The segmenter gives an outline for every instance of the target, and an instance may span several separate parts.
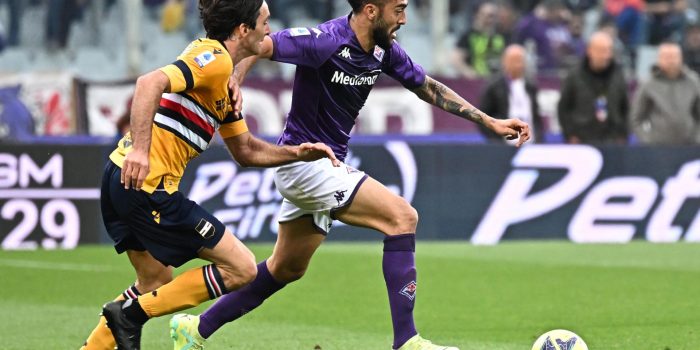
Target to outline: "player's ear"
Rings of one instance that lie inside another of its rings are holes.
[[[250,28],[247,24],[243,23],[239,25],[240,32],[242,36],[246,36],[249,32],[250,30]]]
[[[241,23],[236,27],[234,29],[232,35],[231,33],[231,38],[236,39],[240,39],[248,34],[249,28],[246,24]]]
[[[378,13],[379,8],[375,5],[370,3],[371,4],[366,4],[364,10],[366,14],[370,20],[374,20],[376,17]]]

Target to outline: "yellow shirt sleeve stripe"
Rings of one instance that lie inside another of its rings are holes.
[[[224,139],[237,136],[249,131],[245,120],[241,119],[232,123],[222,124],[219,130],[220,136]]]

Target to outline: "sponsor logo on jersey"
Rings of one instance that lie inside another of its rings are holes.
[[[309,29],[304,27],[298,27],[296,28],[291,28],[289,31],[291,36],[295,37],[298,36],[306,36],[311,35],[311,33]]]
[[[205,51],[194,58],[194,61],[198,64],[200,68],[204,68],[207,65],[215,60],[216,58],[213,53],[209,51]]]
[[[225,98],[215,101],[215,109],[218,111],[224,110],[227,107],[226,98]]]
[[[385,50],[378,46],[375,46],[373,55],[377,60],[381,62],[383,59],[385,52]]]
[[[331,83],[336,83],[344,85],[354,86],[369,85],[374,85],[381,71],[379,70],[368,72],[364,74],[370,73],[366,75],[355,76],[349,75],[344,72],[340,71],[335,71],[331,79]]]
[[[338,55],[346,59],[351,59],[350,50],[350,48],[348,47],[344,47]]]

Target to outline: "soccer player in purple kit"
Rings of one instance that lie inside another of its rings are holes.
[[[274,182],[284,198],[280,213],[278,238],[272,256],[259,264],[256,279],[247,286],[224,296],[199,316],[180,314],[172,318],[170,326],[176,349],[202,349],[205,339],[226,323],[235,320],[259,306],[274,293],[303,276],[314,252],[324,240],[333,220],[339,220],[347,224],[375,229],[385,235],[382,267],[388,292],[394,334],[393,350],[457,350],[453,347],[435,345],[419,335],[414,324],[413,311],[416,296],[415,235],[418,217],[416,210],[406,201],[366,174],[344,164],[334,168],[329,160],[323,159],[309,163],[294,163],[277,168]],[[292,104],[283,134],[277,143],[285,145],[297,145],[304,142],[324,142],[332,148],[338,159],[343,160],[347,154],[350,131],[379,74],[386,73],[425,101],[460,117],[483,125],[496,133],[509,139],[518,139],[518,147],[530,138],[529,125],[517,119],[498,120],[484,114],[443,84],[426,75],[422,67],[412,61],[395,41],[395,32],[406,23],[407,0],[349,0],[353,13],[312,28],[293,28],[274,33],[264,39],[260,57],[297,65]],[[241,62],[235,69],[240,81],[256,59]]]

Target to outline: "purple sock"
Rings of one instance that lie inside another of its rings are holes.
[[[200,323],[198,328],[200,335],[206,339],[210,337],[213,333],[226,323],[233,321],[239,318],[243,315],[251,311],[260,305],[269,297],[276,292],[283,288],[286,284],[280,283],[274,280],[268,269],[265,261],[258,264],[258,271],[255,280],[248,285],[236,291],[227,294],[221,297],[200,316]]]
[[[394,341],[393,348],[397,349],[417,333],[414,323],[413,315],[416,287],[416,272],[414,255],[415,249],[415,234],[403,234],[394,236],[387,236],[384,241],[383,270],[385,281],[387,286],[394,333]]]

